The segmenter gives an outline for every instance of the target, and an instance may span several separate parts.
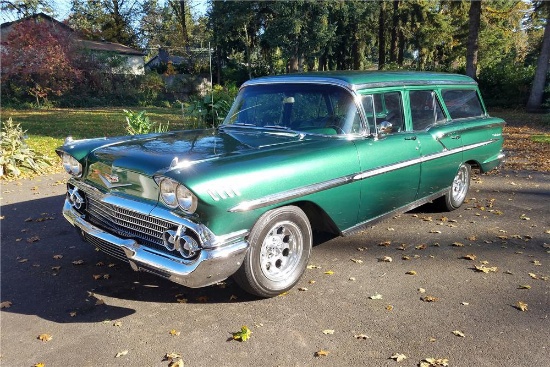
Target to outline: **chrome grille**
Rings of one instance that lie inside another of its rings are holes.
[[[124,238],[128,238],[135,239],[138,243],[169,254],[175,254],[164,247],[162,236],[165,231],[172,228],[177,227],[177,224],[110,204],[102,202],[99,197],[91,193],[85,191],[87,199],[87,207],[86,209],[89,221],[95,225],[105,230]]]

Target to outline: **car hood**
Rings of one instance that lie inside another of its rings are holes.
[[[211,129],[207,130],[180,131],[163,134],[153,134],[140,137],[130,137],[124,140],[117,140],[110,143],[108,139],[105,144],[92,150],[88,157],[90,163],[100,162],[105,165],[122,168],[148,176],[165,172],[178,165],[190,165],[218,159],[229,156],[239,155],[267,149],[274,149],[296,143],[311,140],[302,134],[272,131],[263,131],[239,129],[228,129],[222,130]]]

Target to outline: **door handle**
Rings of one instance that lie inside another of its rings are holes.
[[[456,136],[452,136],[451,139],[456,140],[460,139],[462,137],[459,135],[454,135]]]
[[[415,136],[408,136],[404,138],[406,139],[404,140],[413,140],[413,141],[417,139],[417,137]]]

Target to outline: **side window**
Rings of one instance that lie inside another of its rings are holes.
[[[411,115],[413,130],[418,131],[423,130],[432,125],[446,121],[446,118],[437,99],[435,92],[427,90],[409,91]]]
[[[385,93],[377,93],[363,97],[363,105],[367,118],[371,132],[374,132],[373,125],[377,132],[386,134],[398,132],[405,130],[403,110],[402,97],[400,92],[389,92]]]
[[[450,114],[452,119],[456,119],[474,117],[483,116],[483,110],[478,96],[476,90],[452,90],[443,90],[442,95],[444,102]]]

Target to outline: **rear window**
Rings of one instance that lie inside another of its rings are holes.
[[[476,90],[443,90],[442,95],[445,105],[446,105],[452,119],[456,119],[482,116],[484,113],[478,96]]]

